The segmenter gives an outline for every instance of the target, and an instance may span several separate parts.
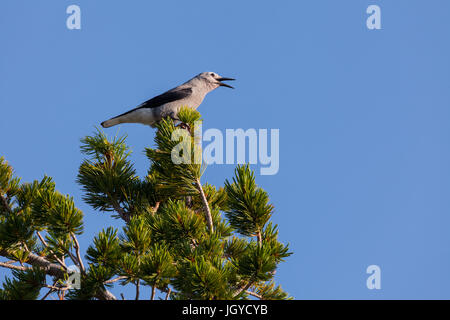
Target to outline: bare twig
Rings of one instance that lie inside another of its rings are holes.
[[[165,300],[168,300],[170,296],[172,290],[170,289],[172,288],[169,288],[166,295]]]
[[[262,235],[260,231],[259,230],[256,234],[258,242],[259,247],[263,246],[262,245]]]
[[[82,273],[86,273],[84,272],[86,271],[81,257],[80,251],[80,248],[79,243],[74,233],[72,231],[70,234],[74,242],[74,244],[76,252],[78,262]]]
[[[55,291],[53,288],[50,288],[48,292],[41,298],[41,300],[45,300],[51,293]],[[55,286],[58,281],[57,279],[55,282],[54,280],[53,286]]]
[[[250,295],[262,300],[263,298],[262,296],[256,293],[249,290],[244,291],[249,295]]]
[[[22,246],[23,244],[24,249],[26,252],[30,252],[29,248],[28,247],[25,242],[22,241]]]
[[[73,253],[68,250],[66,251],[70,258],[73,262],[75,264],[79,267],[80,267],[78,263],[77,259],[73,254]],[[81,268],[80,269],[81,271]]]
[[[59,287],[52,285],[44,285],[45,288],[47,288],[51,289],[55,291],[65,291],[71,289],[68,287]]]
[[[12,213],[12,210],[9,204],[8,203],[8,202],[4,196],[0,194],[0,198],[3,205],[6,210],[10,213]]]
[[[206,196],[203,190],[203,188],[201,184],[200,179],[197,178],[196,181],[196,186],[200,194],[204,208],[205,214],[209,229],[211,233],[214,232],[214,228],[213,223],[212,216]]]
[[[159,208],[160,204],[159,200],[158,203],[157,201],[154,207],[152,207],[152,212],[153,214],[156,213]]]
[[[48,245],[44,239],[38,231],[37,234],[39,238],[42,243],[49,251],[52,255],[62,267],[66,270],[67,270],[67,267],[64,262],[60,260],[52,250],[48,248]]]
[[[128,277],[126,276],[118,276],[118,277],[105,281],[104,284],[110,284],[116,282],[120,280],[125,279]]]
[[[54,291],[51,287],[46,294],[40,299],[43,300],[44,300]]]
[[[136,295],[135,300],[139,300],[140,288],[140,279],[137,279],[136,286]]]
[[[154,284],[152,287],[151,298],[151,300],[154,300],[155,295],[156,291],[156,287]]]
[[[245,292],[253,285],[253,281],[249,281],[246,285],[239,289],[235,292],[235,297],[233,298],[236,298],[245,291]]]

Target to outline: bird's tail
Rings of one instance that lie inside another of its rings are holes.
[[[118,118],[114,118],[107,120],[101,123],[101,126],[104,128],[108,128],[116,125],[120,123],[121,123]]]

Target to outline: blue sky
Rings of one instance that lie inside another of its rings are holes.
[[[203,71],[214,71],[237,79],[234,90],[221,88],[209,94],[199,109],[204,119],[204,128],[255,128],[280,129],[280,172],[273,176],[257,176],[258,184],[267,190],[276,209],[273,219],[279,226],[281,241],[289,242],[294,255],[281,264],[276,276],[277,283],[297,299],[448,299],[450,295],[450,125],[450,29],[448,19],[450,2],[443,0],[424,1],[337,0],[273,1],[64,1],[8,1],[0,3],[0,151],[25,181],[39,179],[45,174],[52,176],[61,192],[73,195],[79,208],[85,212],[85,234],[80,241],[85,250],[97,231],[110,225],[122,226],[107,215],[96,212],[82,202],[80,188],[74,181],[81,159],[79,139],[91,133],[101,121],[123,112]],[[138,173],[144,175],[148,165],[143,149],[152,144],[154,131],[142,125],[122,125],[119,131],[127,134]],[[233,175],[233,165],[211,165],[202,179],[218,186]],[[66,7],[72,4],[81,6],[82,30],[67,30],[66,25]],[[366,268],[373,264],[381,266],[382,290],[367,290],[366,285]],[[382,30],[368,30],[366,8],[372,4],[380,5],[382,15]],[[120,287],[112,291],[132,297],[132,291]],[[113,136],[117,131],[116,127],[105,131]],[[0,278],[7,274],[0,269]]]

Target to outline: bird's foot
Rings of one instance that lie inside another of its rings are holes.
[[[175,127],[178,127],[184,129],[190,132],[191,130],[189,125],[185,123],[182,122]]]

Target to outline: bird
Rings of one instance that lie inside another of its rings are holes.
[[[108,128],[123,123],[138,123],[155,127],[156,123],[166,117],[170,117],[174,120],[179,120],[177,117],[178,112],[183,105],[193,109],[197,109],[208,93],[217,88],[222,86],[234,89],[231,85],[224,83],[224,81],[231,81],[236,79],[219,76],[216,72],[203,72],[177,87],[148,100],[139,105],[135,108],[101,123],[101,127]]]

